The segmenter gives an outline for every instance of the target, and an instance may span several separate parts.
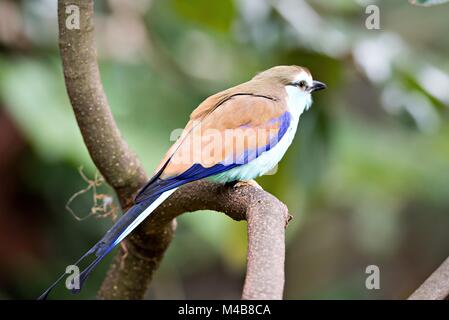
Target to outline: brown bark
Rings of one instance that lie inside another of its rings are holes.
[[[167,234],[167,242],[160,241],[159,237],[165,236],[159,232],[176,217],[183,213],[207,209],[223,212],[236,221],[248,219],[248,230],[249,234],[247,275],[245,281],[242,298],[247,299],[282,299],[284,280],[284,230],[289,217],[286,206],[267,192],[249,185],[234,188],[205,181],[198,181],[187,185],[181,188],[165,201],[149,218],[145,226],[139,227],[140,241],[140,251],[129,250],[125,262],[121,267],[121,260],[124,254],[123,250],[118,254],[99,293],[100,297],[106,299],[132,299],[141,298],[151,280],[141,272],[134,272],[135,268],[142,271],[156,267],[158,263],[151,258],[161,253],[162,255],[172,236]],[[155,248],[155,242],[147,239],[157,239],[158,244],[167,244]],[[137,293],[136,282],[142,286]]]
[[[411,300],[443,300],[449,298],[449,256],[426,280],[408,299]]]

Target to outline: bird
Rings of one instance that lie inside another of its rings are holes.
[[[76,267],[89,256],[94,256],[93,260],[79,275],[79,288],[71,289],[72,293],[78,293],[88,277],[102,259],[128,235],[179,187],[196,180],[205,179],[224,184],[250,181],[271,171],[280,161],[293,141],[301,115],[312,106],[312,93],[327,87],[324,83],[313,79],[310,71],[305,67],[293,65],[282,65],[270,68],[255,75],[252,79],[206,98],[191,114],[188,122],[177,141],[169,148],[152,177],[140,190],[135,197],[133,206],[117,220],[102,238],[75,263]],[[64,272],[38,299],[46,299],[54,287],[66,277]]]

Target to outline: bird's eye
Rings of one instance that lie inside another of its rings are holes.
[[[298,87],[302,88],[303,89],[307,87],[307,84],[305,80],[303,80],[298,83]]]

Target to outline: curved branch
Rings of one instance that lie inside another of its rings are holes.
[[[255,187],[248,185],[236,188],[217,184],[206,181],[197,181],[182,187],[171,196],[149,217],[146,225],[140,228],[146,236],[152,237],[160,235],[160,231],[176,217],[181,213],[207,209],[223,212],[236,221],[247,219],[248,223],[248,258],[247,273],[242,295],[242,299],[281,299],[283,294],[284,276],[284,255],[285,251],[284,230],[289,218],[287,207],[269,193]],[[128,255],[121,266],[121,259],[125,253],[122,248],[109,273],[99,293],[100,298],[107,299],[140,299],[144,293],[140,287],[135,288],[136,272],[130,273],[132,267],[142,267],[138,261],[144,256],[148,257],[161,248],[155,248],[152,243],[141,243],[140,251],[131,253],[128,248]],[[152,260],[148,258],[146,263],[153,264]]]
[[[443,300],[449,298],[449,256],[425,281],[408,299],[411,300]]]
[[[94,36],[93,7],[94,0],[59,0],[58,5],[59,45],[67,91],[76,117],[77,122],[90,155],[93,161],[105,179],[116,191],[123,207],[127,207],[130,203],[131,196],[137,191],[139,187],[148,180],[144,170],[135,154],[131,151],[121,136],[113,117],[101,82],[97,59],[97,55]],[[66,8],[70,5],[77,5],[80,10],[80,29],[69,30],[66,26]]]
[[[140,226],[127,238],[114,260],[98,294],[101,299],[142,299],[150,283],[151,279],[172,239],[176,224],[175,217],[185,212],[208,209],[224,212],[235,220],[248,219],[248,267],[242,297],[246,299],[281,299],[284,281],[284,229],[289,216],[286,207],[274,197],[260,189],[249,186],[234,188],[202,181],[189,184],[179,189],[168,199]],[[137,158],[130,150],[122,138],[113,118],[101,83],[94,38],[93,12],[94,12],[93,0],[58,0],[59,43],[68,94],[85,143],[93,160],[100,172],[117,193],[124,210],[132,204],[132,195],[147,181],[147,177]],[[70,30],[66,28],[66,9],[67,5],[76,5],[80,10],[80,30]]]

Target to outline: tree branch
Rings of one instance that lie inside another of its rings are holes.
[[[242,299],[281,299],[283,294],[284,276],[284,230],[289,217],[287,207],[269,193],[249,185],[236,188],[221,185],[205,181],[197,181],[182,187],[170,197],[149,217],[146,225],[139,228],[142,233],[151,238],[160,234],[160,230],[164,230],[164,226],[181,213],[207,209],[226,213],[230,217],[235,220],[248,220],[248,256],[247,275],[245,281]],[[142,292],[128,284],[134,282],[135,273],[130,274],[130,266],[143,256],[153,256],[154,250],[159,250],[150,242],[146,243],[142,242],[140,248],[144,250],[132,254],[128,253],[125,264],[120,267],[120,258],[115,260],[99,294],[102,299],[136,299],[141,298]],[[124,251],[120,250],[119,256],[123,257]],[[151,260],[147,259],[147,263],[153,264]]]
[[[443,300],[449,298],[449,256],[425,281],[407,300]]]
[[[97,60],[97,55],[94,36],[93,7],[94,0],[59,0],[58,5],[59,45],[67,91],[83,138],[92,160],[106,180],[117,192],[122,206],[129,206],[131,197],[147,179],[145,172],[138,159],[123,140],[111,113],[107,99],[102,86]],[[69,30],[66,26],[66,7],[71,4],[80,7],[80,29]]]
[[[234,220],[248,220],[248,257],[247,274],[243,290],[242,299],[281,299],[284,285],[284,258],[285,252],[284,229],[289,218],[287,208],[279,200],[262,190],[251,186],[234,188],[203,181],[199,181],[187,185],[179,189],[168,199],[141,225],[126,239],[124,247],[117,253],[97,296],[102,299],[142,299],[149,286],[151,279],[172,239],[176,224],[175,217],[185,212],[208,209],[224,212]],[[130,150],[122,138],[113,118],[101,83],[94,38],[93,9],[93,0],[58,0],[59,43],[68,94],[85,143],[93,160],[100,172],[117,193],[122,207],[126,210],[132,203],[132,195],[147,181],[147,177],[137,158]],[[66,28],[66,8],[69,4],[80,7],[80,30],[70,30]]]

